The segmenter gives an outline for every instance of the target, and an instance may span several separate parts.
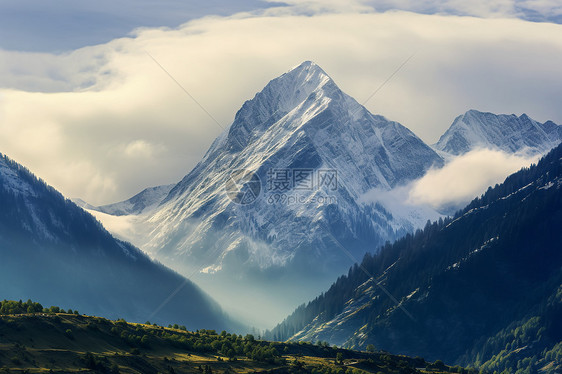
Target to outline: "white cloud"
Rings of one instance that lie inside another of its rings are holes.
[[[502,182],[511,174],[538,161],[539,155],[531,156],[525,153],[509,154],[499,150],[483,149],[477,149],[460,156],[456,156],[450,159],[444,167],[429,170],[423,177],[402,186],[397,187],[389,191],[378,189],[371,190],[361,196],[360,201],[364,203],[379,203],[389,210],[398,221],[405,222],[405,226],[411,223],[414,229],[423,228],[428,219],[434,221],[441,216],[452,214],[463,207],[472,200],[486,191],[489,187]]]
[[[383,206],[386,210],[390,212],[395,220],[394,225],[395,231],[406,227],[410,232],[419,229],[423,229],[428,220],[435,221],[444,215],[436,210],[440,206],[432,206],[424,201],[413,201],[410,198],[413,182],[406,185],[396,187],[391,190],[375,189],[368,191],[360,197],[359,202],[366,204],[373,203],[377,203]]]
[[[80,49],[69,53],[54,54],[34,52],[0,51],[2,57],[0,61],[0,73],[2,77],[2,87],[7,88],[15,88],[30,91],[53,92],[73,91],[88,88],[107,73],[103,68],[107,62],[107,46],[102,45]]]
[[[131,142],[125,146],[124,152],[128,157],[133,158],[149,158],[155,156],[157,151],[159,151],[158,147],[146,141],[141,139],[142,140],[136,140]]]
[[[373,13],[344,11],[310,16],[305,12],[285,7],[252,14],[247,13],[224,18],[210,17],[190,22],[175,30],[163,29],[141,29],[135,36],[61,55],[1,52],[0,74],[9,78],[2,83],[11,88],[0,90],[0,151],[20,162],[70,197],[81,197],[93,204],[109,203],[129,197],[146,186],[176,182],[192,168],[222,129],[197,106],[144,52],[149,52],[225,127],[231,122],[236,111],[271,79],[304,60],[314,60],[331,75],[344,91],[363,101],[415,50],[415,56],[366,106],[373,112],[401,122],[427,141],[434,142],[457,115],[470,108],[503,113],[526,113],[539,120],[551,119],[562,123],[562,111],[557,98],[562,97],[562,26],[527,22],[514,19],[483,19],[464,17],[422,15],[404,12]],[[142,162],[132,162],[131,155],[142,158]]]
[[[122,240],[127,241],[136,245],[143,242],[139,237],[145,238],[146,232],[139,233],[139,228],[141,225],[137,216],[132,216],[126,215],[120,216],[116,216],[93,210],[86,210],[103,224],[105,228],[109,230],[113,235]]]
[[[403,10],[426,14],[441,14],[464,15],[484,17],[516,17],[536,21],[562,23],[562,5],[559,0],[358,0],[239,0],[235,1],[221,0],[206,1],[202,0],[122,0],[118,1],[100,0],[93,2],[70,0],[59,0],[55,2],[39,0],[0,1],[0,48],[15,50],[60,52],[101,43],[127,35],[133,30],[140,27],[175,27],[187,21],[209,15],[225,16],[244,11],[254,11],[289,4],[284,13],[313,15],[322,12],[348,12],[357,11],[366,12],[375,9],[380,12],[391,10]]]
[[[428,204],[436,209],[447,207],[460,208],[477,196],[481,195],[490,186],[503,182],[507,176],[524,167],[538,160],[538,156],[532,157],[509,154],[501,151],[486,149],[478,149],[453,159],[442,168],[431,170],[423,177],[410,186],[408,203],[418,205]]]

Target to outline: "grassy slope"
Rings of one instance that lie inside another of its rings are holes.
[[[223,374],[266,372],[270,373],[319,374],[413,373],[416,369],[428,365],[424,360],[384,354],[354,351],[302,343],[282,343],[259,341],[228,334],[218,335],[213,332],[191,332],[151,325],[146,325],[107,320],[102,318],[64,314],[27,314],[23,315],[0,316],[0,373],[50,373],[98,372],[113,373],[186,373]],[[279,356],[267,357],[257,357],[252,353],[267,350],[271,352],[273,347]],[[433,373],[464,372],[455,368],[442,367],[428,370]],[[225,343],[232,342],[236,352],[230,351],[229,355],[237,358],[229,360],[224,354]],[[343,364],[335,364],[336,353],[342,353],[344,360]],[[416,372],[428,372],[424,369]]]

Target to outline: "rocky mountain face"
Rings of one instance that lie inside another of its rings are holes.
[[[420,177],[430,168],[442,165],[443,161],[437,153],[402,125],[373,114],[340,90],[333,80],[315,63],[306,62],[273,80],[238,111],[232,124],[212,145],[200,163],[175,186],[158,206],[145,212],[140,219],[146,236],[134,243],[162,262],[185,274],[198,274],[196,280],[220,299],[256,295],[272,305],[271,313],[281,319],[288,306],[306,299],[330,283],[334,277],[366,252],[375,250],[387,241],[395,239],[414,229],[415,224],[401,217],[395,217],[379,204],[366,204],[359,201],[362,194],[375,188],[386,190]],[[335,241],[345,242],[347,254]],[[114,207],[99,209],[109,213]]]
[[[391,218],[386,217],[386,213],[376,207],[361,207],[357,202],[358,196],[375,187],[390,188],[421,176],[428,168],[443,163],[439,156],[411,132],[399,124],[371,114],[351,98],[343,93],[317,65],[307,62],[271,82],[265,89],[243,105],[229,129],[213,145],[205,157],[181,182],[176,185],[150,218],[160,233],[143,247],[160,257],[173,256],[189,256],[199,248],[208,252],[208,244],[221,247],[219,261],[211,260],[209,271],[219,271],[222,266],[238,266],[257,265],[261,268],[286,264],[298,257],[330,257],[331,253],[322,248],[326,228],[331,227],[342,233],[340,237],[359,242],[363,246],[374,242],[362,239],[356,223],[363,223],[376,236],[383,240],[394,236]],[[225,191],[231,180],[237,178],[235,170],[248,170],[260,178],[262,190],[253,201],[235,201]],[[227,236],[227,242],[206,243],[205,233],[225,230],[242,234],[240,245],[232,246],[232,238]],[[258,241],[272,248],[268,254],[254,249],[249,239]],[[294,198],[297,203],[272,201],[276,193]],[[184,224],[192,218],[198,225],[191,230]],[[312,242],[316,248],[313,252],[308,248]]]
[[[125,318],[130,321],[144,322],[148,319],[161,324],[180,323],[193,328],[233,328],[237,327],[213,300],[190,281],[160,264],[153,262],[141,251],[130,244],[116,239],[109,234],[96,219],[40,180],[20,165],[4,156],[0,155],[0,272],[0,294],[3,299],[34,299],[46,305],[72,306],[83,313],[100,315],[110,318]],[[175,291],[175,295],[166,300]]]
[[[543,123],[534,120],[525,114],[520,116],[488,113],[471,110],[456,118],[453,123],[434,146],[438,150],[454,155],[460,155],[476,148],[483,148],[498,149],[509,153],[524,152],[532,154],[543,154],[562,142],[562,127],[550,121]]]

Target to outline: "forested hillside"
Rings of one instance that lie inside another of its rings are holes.
[[[539,162],[508,177],[505,182],[489,190],[451,218],[427,224],[426,228],[384,247],[378,255],[366,255],[361,264],[353,267],[346,276],[340,277],[329,290],[308,304],[300,307],[269,334],[275,339],[320,339],[352,347],[362,347],[368,344],[396,353],[416,353],[430,358],[439,357],[453,363],[486,363],[487,367],[534,370],[546,367],[552,372],[560,367],[560,342],[562,337],[559,288],[562,283],[562,146],[558,146]],[[399,301],[399,306],[383,291],[382,286]]]
[[[150,318],[159,322],[176,321],[187,325],[191,328],[236,328],[234,324],[215,302],[190,281],[160,264],[153,261],[141,251],[130,244],[116,239],[91,215],[63,196],[16,162],[0,154],[0,294],[2,298],[32,299],[51,304],[78,308],[84,312],[112,318],[124,317],[136,321],[143,321]],[[165,303],[166,298],[177,289],[176,295]]]
[[[244,374],[252,373],[289,374],[368,374],[372,373],[409,374],[437,372],[444,373],[475,374],[476,370],[459,367],[449,367],[438,361],[431,363],[419,358],[391,355],[381,352],[361,352],[332,347],[324,344],[268,342],[250,334],[243,336],[223,331],[219,334],[215,330],[201,329],[194,332],[176,324],[165,327],[147,322],[143,324],[130,323],[122,319],[114,321],[101,318],[82,315],[75,311],[67,311],[55,306],[44,308],[38,302],[0,301],[0,372],[15,373],[128,373],[151,374],[165,373]]]

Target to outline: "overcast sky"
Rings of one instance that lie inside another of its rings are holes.
[[[224,2],[145,1],[98,2],[70,1],[13,0],[0,2],[0,113],[0,152],[14,158],[69,197],[80,197],[93,204],[105,204],[129,197],[147,186],[176,182],[194,166],[216,136],[229,125],[240,106],[272,79],[305,60],[313,60],[326,70],[343,90],[363,103],[399,65],[414,53],[413,57],[382,90],[364,105],[371,111],[402,123],[428,143],[434,143],[458,115],[471,108],[499,113],[526,113],[538,120],[562,123],[562,43],[561,8],[557,1],[425,1],[286,1],[284,5],[254,1]],[[148,55],[153,56],[220,124],[213,122]]]

